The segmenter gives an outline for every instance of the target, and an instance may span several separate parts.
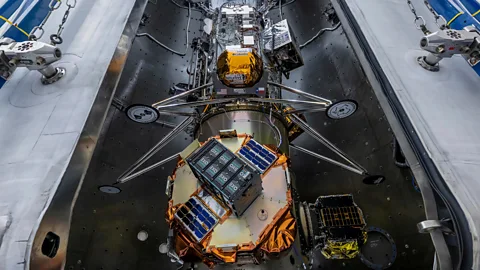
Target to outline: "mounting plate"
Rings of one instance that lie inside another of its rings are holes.
[[[157,109],[149,105],[139,104],[133,104],[126,108],[126,114],[129,119],[137,123],[146,124],[152,123],[157,121],[160,115]]]

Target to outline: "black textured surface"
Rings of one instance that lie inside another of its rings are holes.
[[[397,244],[398,256],[391,269],[431,269],[433,257],[433,247],[428,235],[421,235],[416,232],[416,223],[424,219],[421,195],[412,188],[410,172],[395,167],[392,155],[392,135],[385,117],[341,28],[334,32],[327,32],[301,51],[306,65],[293,71],[289,80],[284,80],[285,84],[322,96],[336,100],[348,98],[356,100],[360,107],[355,116],[339,121],[330,120],[323,113],[307,114],[307,120],[316,129],[373,173],[384,174],[388,179],[380,186],[363,185],[361,177],[292,149],[292,168],[296,176],[297,190],[302,201],[313,202],[320,195],[352,193],[356,202],[365,214],[367,225],[382,228],[389,232]],[[177,269],[166,256],[158,252],[158,246],[165,241],[168,229],[164,219],[167,202],[164,192],[167,177],[172,171],[174,164],[169,163],[121,186],[122,192],[118,194],[105,194],[98,191],[98,186],[112,184],[120,174],[167,133],[169,129],[154,125],[140,125],[128,120],[123,113],[112,107],[109,113],[102,135],[75,206],[68,248],[66,269]],[[190,56],[180,57],[166,51],[145,38],[136,38],[115,96],[126,105],[133,103],[150,103],[167,97],[169,88],[176,83],[186,82],[186,70]],[[184,33],[187,11],[178,8],[166,0],[146,6],[151,21],[139,31],[147,31],[167,45],[179,51],[184,51]],[[288,19],[299,42],[304,42],[324,27],[331,27],[324,12],[329,1],[298,1],[284,7],[284,18]],[[367,269],[358,259],[343,261],[325,261],[318,255],[314,261],[314,269]],[[191,138],[183,133],[157,154],[150,162],[155,162],[181,150],[189,144]],[[332,157],[331,153],[304,133],[296,139],[295,144]],[[192,22],[190,28],[190,39],[200,33],[202,18],[199,12],[192,12]],[[296,269],[288,257],[283,261],[254,268]],[[136,239],[136,235],[141,230],[147,230],[149,237],[144,243]],[[161,120],[177,123],[182,119],[161,116]],[[278,19],[278,13],[275,9],[270,15]],[[294,255],[296,265],[302,260]],[[236,269],[250,269],[247,265]],[[285,94],[284,97],[300,98]]]

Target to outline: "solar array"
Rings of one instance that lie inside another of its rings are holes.
[[[175,215],[178,220],[180,220],[184,227],[195,237],[199,243],[212,228],[217,224],[218,220],[196,197],[191,197],[186,203],[179,208]]]
[[[266,171],[276,160],[278,157],[262,145],[258,143],[251,138],[247,143],[247,144],[242,147],[238,153],[241,157],[248,161],[258,169],[262,173]]]

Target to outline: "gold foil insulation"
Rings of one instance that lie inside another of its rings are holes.
[[[263,74],[263,63],[261,58],[253,49],[247,48],[242,48],[240,49],[228,49],[219,56],[217,63],[217,74],[220,81],[225,85],[232,88],[253,87],[261,78]]]
[[[328,259],[353,259],[359,254],[360,250],[360,246],[357,240],[343,241],[339,241],[327,240],[325,247],[320,252]],[[364,242],[367,240],[365,232],[364,238]]]
[[[276,213],[271,213],[274,217],[272,221],[265,227],[258,237],[255,242],[237,243],[236,247],[224,248],[210,245],[211,239],[215,229],[211,232],[200,242],[196,242],[188,231],[177,224],[174,217],[175,213],[182,204],[174,204],[172,200],[169,200],[168,207],[165,217],[170,227],[174,229],[175,233],[175,250],[179,257],[186,261],[200,260],[210,267],[214,267],[218,260],[228,263],[233,263],[237,262],[237,256],[244,254],[251,254],[255,260],[261,261],[262,254],[278,256],[278,254],[288,250],[293,245],[296,234],[296,221],[291,212],[293,202],[290,189],[286,191],[286,199],[285,206]],[[289,161],[287,156],[278,154],[278,159],[270,169],[281,166],[285,171]],[[176,171],[183,166],[187,166],[183,160],[177,162],[177,166],[173,174],[170,178],[174,184],[177,179]],[[221,224],[233,213],[227,207],[228,210],[226,214],[218,217]],[[239,134],[238,137],[244,137],[243,141],[241,145],[245,144],[251,137],[245,134]],[[199,192],[203,189],[200,187],[190,195],[199,197]],[[268,169],[262,177],[262,179],[269,171]],[[209,209],[214,213],[213,209]],[[221,202],[214,198],[219,203]]]
[[[262,245],[261,244],[261,249],[268,253],[278,253],[286,250],[290,248],[293,243],[295,239],[296,233],[296,221],[292,214],[291,215],[290,207],[288,207],[285,212],[283,216],[279,219],[276,222],[272,227],[271,231],[260,241],[264,241]]]

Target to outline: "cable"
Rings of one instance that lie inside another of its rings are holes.
[[[281,21],[283,21],[282,8],[282,1],[284,0],[280,0],[279,3],[279,9],[280,17]]]
[[[3,16],[0,16],[0,19],[4,20],[4,21],[18,29],[18,30],[24,34],[28,37],[30,37],[30,35],[25,31],[21,28],[16,25],[18,24],[15,24]]]
[[[178,4],[176,1],[172,0],[169,1],[174,4],[176,6],[183,9],[188,9],[188,7]],[[202,10],[194,8],[190,8],[192,9],[190,10],[199,11],[201,12]],[[190,5],[190,2],[189,3]]]
[[[308,45],[325,32],[330,31],[335,31],[341,24],[339,21],[334,27],[330,28],[325,28],[320,30],[316,35],[306,42],[304,44],[300,45],[300,49],[302,49]]]
[[[137,33],[136,36],[139,37],[145,36],[147,37],[154,42],[165,49],[175,54],[180,56],[184,56],[187,54],[189,41],[189,33],[188,35],[191,18],[191,5],[189,1],[188,12],[188,18],[186,30],[186,45],[185,52],[183,53],[176,51],[170,48],[159,41],[151,35],[148,33]]]

